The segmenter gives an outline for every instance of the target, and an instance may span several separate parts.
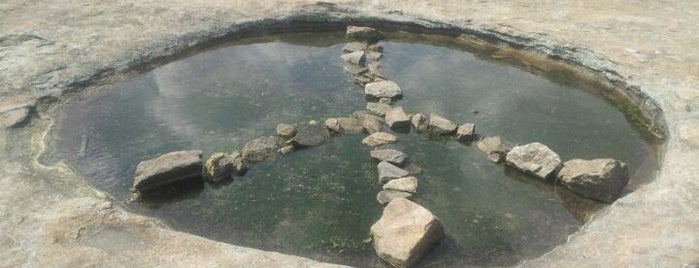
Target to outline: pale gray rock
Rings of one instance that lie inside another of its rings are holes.
[[[191,150],[187,151],[177,151],[164,154],[155,158],[143,161],[138,164],[135,173],[133,185],[134,189],[140,192],[148,191],[161,186],[185,180],[201,180],[203,164],[201,159],[202,153],[200,150]]]
[[[365,41],[369,43],[376,43],[384,38],[384,34],[376,29],[370,27],[352,26],[348,26],[346,30],[346,35],[347,39],[357,41]]]
[[[378,115],[383,116],[387,113],[386,112],[392,109],[392,107],[390,104],[377,102],[368,102],[366,108],[370,111]]]
[[[331,138],[330,133],[325,125],[315,123],[317,124],[311,124],[301,127],[297,132],[293,139],[290,140],[291,144],[295,146],[300,148],[311,147],[320,145],[324,143]]]
[[[280,154],[285,155],[290,153],[294,151],[295,147],[292,145],[287,145],[282,147],[278,150],[278,151]]]
[[[339,120],[336,118],[327,118],[324,123],[326,127],[330,130],[338,133],[342,132],[342,128],[340,126]]]
[[[243,173],[247,170],[247,166],[246,161],[244,161],[241,154],[237,151],[231,154],[217,153],[211,155],[204,165],[205,177],[208,181],[217,182],[229,178],[233,175],[239,175]]]
[[[465,142],[470,142],[473,140],[475,133],[475,124],[471,123],[464,123],[457,128],[456,135],[456,139],[460,142],[467,143]]]
[[[26,121],[30,117],[31,111],[31,107],[25,107],[18,107],[4,111],[0,112],[0,128],[10,128],[15,127]]]
[[[480,140],[476,143],[476,147],[487,155],[487,157],[491,162],[498,163],[502,162],[507,154],[513,146],[512,143],[504,139],[499,136],[492,136],[490,137],[486,137]]]
[[[368,97],[373,99],[386,98],[396,98],[402,96],[402,91],[400,87],[395,82],[388,80],[383,80],[385,81],[380,81],[369,83],[365,86],[364,94]]]
[[[376,199],[379,203],[383,205],[388,203],[397,198],[408,198],[412,197],[413,194],[408,192],[395,190],[383,190],[376,194]]]
[[[561,164],[561,160],[558,154],[553,151],[545,145],[535,142],[512,148],[506,155],[506,163],[526,173],[532,174],[540,178],[545,179],[549,178],[557,172]]]
[[[365,51],[361,50],[341,55],[341,58],[347,62],[351,64],[361,66],[365,65],[366,61]]]
[[[375,51],[367,51],[365,54],[367,58],[373,61],[378,61],[383,57],[383,53]]]
[[[353,113],[353,117],[358,119],[360,123],[367,133],[371,134],[382,131],[382,122],[381,124],[382,119],[379,117],[368,112],[360,111],[356,111],[358,112]]]
[[[453,133],[457,130],[457,125],[451,121],[437,114],[432,113],[429,117],[428,128],[429,132],[433,134],[440,135],[448,135]]]
[[[417,191],[418,183],[418,179],[413,176],[410,176],[391,180],[384,184],[382,188],[385,190],[393,190],[406,192],[410,193],[414,193]]]
[[[621,194],[629,179],[629,172],[626,164],[620,161],[612,159],[596,159],[592,160],[574,159],[565,162],[559,172],[558,177],[562,184],[576,193],[580,195],[588,198],[610,203],[616,200]]]
[[[278,146],[276,137],[272,136],[268,137],[260,137],[252,140],[248,142],[243,146],[242,151],[242,156],[245,161],[252,163],[267,161],[272,161],[276,159],[277,155],[277,150]]]
[[[398,167],[386,161],[382,161],[377,166],[379,182],[383,184],[391,180],[409,176],[409,172]]]
[[[413,127],[419,132],[423,132],[427,131],[429,124],[429,120],[426,116],[421,113],[416,113],[412,115],[410,120]]]
[[[385,78],[382,73],[382,66],[380,62],[376,61],[371,61],[367,66],[369,75],[375,79],[377,78],[381,78],[381,79]]]
[[[404,198],[395,198],[385,207],[381,217],[371,228],[371,235],[374,243],[374,247],[379,257],[394,267],[410,267],[419,261],[441,242],[445,236],[443,226],[440,220],[428,210],[417,204]]]
[[[384,51],[384,47],[381,45],[377,43],[372,43],[367,46],[367,50],[370,51],[382,52]]]
[[[280,123],[282,124],[278,124],[276,128],[276,135],[284,139],[289,139],[293,137],[296,133],[297,132],[296,127],[290,124]]]
[[[385,161],[395,165],[400,166],[404,165],[405,161],[406,161],[407,157],[404,153],[398,150],[394,149],[377,149],[370,152],[371,158],[381,161]]]
[[[402,107],[396,107],[386,111],[385,117],[385,121],[388,126],[392,129],[410,129],[410,118],[408,114],[404,110]]]
[[[366,42],[358,42],[354,41],[356,42],[349,42],[342,48],[343,53],[350,53],[358,51],[362,51],[366,49],[367,49],[368,46]]]
[[[353,75],[354,76],[359,76],[367,73],[370,70],[367,68],[362,66],[352,65],[348,65],[344,67],[343,66],[343,70]]]
[[[383,132],[376,132],[371,134],[362,140],[362,144],[364,144],[370,147],[375,147],[386,144],[394,143],[397,141],[397,137],[394,135],[389,133]]]
[[[365,129],[362,123],[359,119],[350,117],[341,117],[343,118],[338,118],[338,122],[340,127],[343,132],[360,133],[364,133]]]

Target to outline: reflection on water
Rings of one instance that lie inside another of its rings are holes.
[[[345,134],[324,145],[288,155],[275,162],[256,164],[248,173],[229,184],[172,187],[164,195],[139,203],[128,203],[133,173],[138,162],[173,150],[202,149],[206,157],[218,151],[233,151],[252,138],[272,134],[277,123],[298,123],[347,115],[366,106],[361,90],[342,69],[344,64],[339,56],[344,42],[341,32],[269,36],[243,41],[177,61],[90,95],[63,107],[57,123],[53,152],[45,157],[48,162],[64,159],[98,188],[108,191],[131,210],[166,220],[175,228],[225,242],[305,256],[319,260],[365,267],[383,266],[367,240],[370,225],[379,218],[382,207],[373,199],[379,190],[367,148],[360,146],[361,135]],[[631,168],[631,190],[650,180],[656,168],[654,148],[640,137],[624,119],[624,115],[600,99],[573,88],[585,86],[557,84],[527,72],[427,39],[414,42],[384,41],[385,56],[382,60],[384,75],[402,86],[405,97],[397,103],[410,112],[439,113],[457,122],[474,122],[481,135],[500,135],[519,144],[540,141],[559,153],[563,159],[612,157],[627,162]],[[541,254],[564,242],[601,204],[581,198],[563,188],[532,179],[489,161],[474,147],[452,141],[440,142],[415,133],[399,133],[400,147],[421,170],[419,191],[413,199],[435,213],[445,223],[448,239],[420,265],[434,267],[509,265]]]

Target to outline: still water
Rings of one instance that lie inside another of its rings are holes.
[[[227,184],[191,186],[187,191],[141,202],[132,202],[130,188],[137,163],[173,150],[202,149],[205,158],[216,152],[229,152],[241,148],[245,142],[256,137],[273,135],[275,126],[280,123],[304,124],[310,120],[346,116],[366,106],[361,89],[343,69],[345,63],[339,56],[345,43],[342,32],[270,35],[238,41],[160,66],[151,71],[76,98],[59,108],[51,152],[43,157],[46,162],[65,161],[90,182],[132,211],[166,220],[173,228],[224,242],[304,256],[323,261],[366,267],[383,267],[369,241],[369,228],[380,216],[383,207],[374,200],[379,188],[368,148],[361,145],[361,134],[341,134],[322,146],[295,152],[274,162],[255,164],[246,174]],[[396,35],[381,43],[384,47],[383,75],[401,85],[405,97],[396,103],[410,112],[438,113],[454,121],[476,123],[479,135],[499,135],[519,144],[540,141],[559,153],[563,159],[609,157],[628,162],[632,176],[629,191],[651,180],[657,167],[655,146],[644,139],[615,107],[592,95],[586,85],[569,82],[554,82],[483,55],[476,55],[446,39],[412,34],[407,40]],[[566,241],[601,204],[583,199],[560,187],[534,180],[503,166],[492,164],[475,147],[448,140],[437,141],[416,133],[399,133],[399,144],[413,164],[422,168],[418,192],[412,199],[440,217],[446,227],[447,239],[419,265],[426,267],[481,266],[513,265],[524,259],[536,257]]]

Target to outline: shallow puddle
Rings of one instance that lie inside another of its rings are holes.
[[[173,188],[174,194],[130,203],[133,173],[139,162],[167,152],[184,149],[203,149],[205,159],[214,152],[231,152],[255,137],[273,135],[277,123],[303,124],[312,120],[346,116],[367,106],[361,89],[343,69],[346,63],[339,57],[345,44],[343,33],[284,34],[246,39],[161,66],[149,72],[74,99],[59,109],[51,152],[44,157],[47,162],[66,161],[96,187],[109,193],[130,210],[166,220],[176,229],[229,243],[304,256],[323,261],[366,267],[383,267],[369,241],[369,228],[380,216],[382,207],[374,198],[380,189],[368,148],[361,145],[362,134],[342,134],[321,146],[292,153],[273,162],[254,164],[247,173],[228,184]],[[573,158],[616,158],[629,164],[631,174],[630,191],[651,180],[657,167],[655,146],[645,141],[616,108],[585,91],[595,91],[583,85],[551,81],[518,68],[471,53],[442,38],[413,35],[408,41],[397,36],[384,42],[383,75],[401,85],[405,97],[396,103],[410,112],[438,113],[456,122],[473,122],[479,135],[500,135],[519,144],[540,141],[559,153],[564,161]],[[445,223],[448,239],[420,264],[427,267],[482,266],[512,265],[523,259],[536,257],[564,242],[601,204],[578,197],[563,188],[527,178],[518,172],[491,163],[474,147],[451,141],[434,141],[420,133],[398,133],[400,145],[413,164],[422,168],[418,192],[412,199],[431,210]]]

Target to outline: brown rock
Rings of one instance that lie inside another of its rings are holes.
[[[610,203],[616,200],[621,194],[629,179],[629,173],[626,164],[617,160],[611,159],[596,159],[592,160],[574,159],[565,162],[559,172],[558,177],[563,185],[570,189],[574,192],[588,198]]]
[[[164,154],[158,157],[140,162],[136,169],[133,186],[137,191],[142,192],[175,182],[186,180],[201,180],[202,176],[202,170],[203,166],[201,158],[202,152],[198,150],[192,150],[188,151],[177,151]]]

